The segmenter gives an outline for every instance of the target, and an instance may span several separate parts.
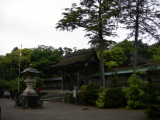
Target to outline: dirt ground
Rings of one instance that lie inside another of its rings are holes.
[[[96,107],[87,106],[83,106],[79,105],[71,104],[60,102],[45,102],[45,100],[43,104],[44,108],[42,109],[29,109],[15,108],[14,105],[14,100],[1,98],[0,100],[1,114],[1,120],[149,120],[145,114],[143,110],[135,110],[115,109],[100,109]]]

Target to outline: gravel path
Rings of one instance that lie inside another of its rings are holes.
[[[59,102],[44,102],[43,104],[44,108],[42,109],[27,109],[15,108],[14,105],[14,100],[0,98],[1,116],[1,120],[148,120],[143,110],[134,110],[114,109],[98,109],[97,107],[83,106]],[[87,108],[87,110],[83,110],[86,108]]]

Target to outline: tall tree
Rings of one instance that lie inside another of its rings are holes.
[[[158,33],[158,29],[160,28],[160,22],[158,18],[160,17],[160,13],[158,10],[158,0],[119,0],[121,4],[122,13],[121,22],[122,23],[126,26],[124,27],[130,30],[130,34],[128,35],[129,39],[130,37],[134,37],[135,44],[134,47],[135,56],[134,57],[134,68],[136,68],[137,54],[137,46],[139,37],[143,38],[150,37],[154,38],[157,40],[159,40],[159,36],[160,37]]]
[[[63,59],[63,55],[62,48],[56,49],[54,47],[50,46],[39,45],[37,48],[32,48],[31,51],[31,58],[30,60],[34,67],[41,72],[41,77],[52,77],[53,75],[52,71],[49,69],[49,65],[50,66],[59,62]]]
[[[103,54],[104,44],[104,38],[107,36],[112,36],[114,35],[113,30],[115,30],[116,18],[119,12],[118,2],[115,0],[81,0],[81,1],[78,7],[75,3],[73,3],[71,8],[66,8],[64,13],[62,13],[63,17],[57,24],[56,28],[62,30],[72,31],[77,28],[82,27],[86,32],[85,36],[92,40],[97,41],[98,45],[99,43],[100,57],[100,62],[101,86],[102,84],[105,88],[104,66]]]

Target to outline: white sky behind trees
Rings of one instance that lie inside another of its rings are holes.
[[[10,53],[13,49],[15,47],[21,48],[21,44],[22,44],[22,48],[31,48],[36,47],[39,45],[53,46],[54,48],[65,47],[71,48],[75,47],[78,49],[84,48],[88,48],[90,47],[88,43],[89,39],[88,39],[84,37],[85,33],[86,32],[82,29],[78,29],[73,31],[74,32],[60,31],[55,29],[56,23],[64,17],[60,13],[64,12],[64,8],[70,8],[72,3],[78,3],[81,1],[79,0],[0,0],[0,55],[5,55],[6,53]],[[121,30],[117,34],[121,37],[119,38],[114,38],[111,40],[118,42],[122,41],[125,37],[126,32]]]

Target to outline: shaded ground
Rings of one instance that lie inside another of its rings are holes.
[[[14,105],[14,100],[6,99],[2,99],[4,98],[0,99],[1,115],[1,120],[148,120],[143,110],[134,110],[114,109],[99,109],[96,107],[89,107],[65,103],[59,102],[44,102],[44,108],[42,109],[23,109],[15,108]],[[84,108],[88,108],[88,110],[84,110]]]

